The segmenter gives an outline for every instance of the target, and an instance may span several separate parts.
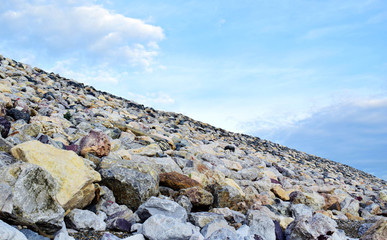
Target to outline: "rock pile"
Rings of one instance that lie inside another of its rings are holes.
[[[238,240],[261,239],[265,240],[318,239],[387,239],[387,189],[385,181],[351,167],[294,150],[256,137],[229,132],[176,113],[158,111],[62,77],[0,56],[0,239],[102,239],[106,240],[165,239],[234,239]]]

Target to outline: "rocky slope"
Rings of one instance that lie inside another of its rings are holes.
[[[275,240],[280,239],[387,239],[387,182],[348,166],[311,155],[255,137],[229,132],[176,113],[158,111],[62,77],[0,56],[0,239],[116,239],[238,239],[242,240],[253,239]]]

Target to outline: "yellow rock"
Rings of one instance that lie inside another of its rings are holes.
[[[240,163],[225,159],[223,161],[225,165],[225,167],[231,170],[239,171],[242,170],[242,167]]]
[[[273,193],[282,200],[287,201],[291,200],[290,199],[288,194],[280,185],[276,184],[274,184],[274,185],[271,190],[272,190]]]
[[[363,221],[364,219],[364,218],[357,216],[354,215],[350,213],[346,212],[345,215],[346,217],[347,215],[348,220],[350,220]]]
[[[234,180],[229,178],[225,178],[223,184],[221,185],[227,185],[237,189],[240,194],[240,195],[244,197],[245,195],[245,194],[241,188]]]
[[[31,123],[35,123],[40,126],[41,130],[41,133],[51,136],[55,133],[59,133],[67,137],[69,136],[64,132],[64,130],[62,129],[70,127],[72,124],[67,120],[63,118],[55,117],[40,116],[36,116],[31,118]]]
[[[8,86],[4,84],[0,84],[0,92],[6,92],[11,93],[11,88]]]
[[[380,199],[385,202],[387,202],[387,191],[380,191],[379,194]]]
[[[280,225],[283,230],[285,230],[290,223],[294,221],[294,218],[288,217],[280,217]]]
[[[69,151],[58,149],[50,145],[44,144],[38,141],[28,141],[12,148],[11,152],[14,157],[21,160],[38,165],[48,171],[57,181],[60,187],[60,189],[55,198],[64,209],[82,208],[88,205],[94,197],[94,182],[102,181],[99,173],[95,171],[90,167],[85,164],[82,158],[72,151]]]
[[[278,180],[276,175],[274,174],[275,173],[269,170],[265,170],[264,169],[263,174],[272,179]]]

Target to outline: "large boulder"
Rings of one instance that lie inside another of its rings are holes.
[[[158,183],[152,175],[145,173],[136,170],[123,167],[112,167],[108,169],[101,169],[100,171],[102,178],[101,184],[106,186],[113,191],[114,195],[116,199],[117,203],[126,205],[133,210],[137,209],[140,205],[146,201],[152,196],[157,195],[159,191],[158,188]]]
[[[48,172],[41,167],[33,164],[25,163],[20,162],[3,167],[0,171],[0,218],[16,224],[24,225],[32,227],[48,233],[53,233],[61,228],[64,217],[64,210],[55,199],[59,190],[59,184]]]
[[[18,145],[12,148],[11,152],[14,157],[21,160],[38,165],[50,173],[57,181],[59,185],[59,190],[55,197],[62,207],[66,209],[78,208],[82,208],[88,205],[93,199],[95,195],[95,188],[93,183],[101,180],[100,174],[87,165],[82,158],[72,151],[69,151],[58,149],[50,145],[44,144],[38,141],[30,141]]]

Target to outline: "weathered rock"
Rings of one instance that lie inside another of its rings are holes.
[[[343,239],[341,240],[347,239],[336,229],[337,225],[336,222],[328,217],[320,213],[316,213],[313,217],[301,217],[296,219],[291,223],[290,223],[285,232],[286,239],[338,239],[336,240]]]
[[[136,154],[144,156],[152,157],[156,156],[160,156],[162,155],[162,151],[159,145],[157,144],[151,144],[144,147],[136,149],[132,149],[129,151],[133,154]]]
[[[340,204],[342,213],[348,213],[354,216],[358,216],[357,217],[359,216],[358,210],[359,212],[359,201],[350,197],[346,197]]]
[[[295,218],[305,217],[309,218],[312,217],[313,213],[313,210],[309,207],[303,204],[292,204],[290,208],[291,214],[292,212],[292,217]]]
[[[211,193],[207,191],[200,187],[190,187],[192,188],[183,189],[178,192],[182,195],[187,196],[190,201],[194,207],[200,208],[204,208],[210,206],[213,202],[213,197]]]
[[[246,219],[245,215],[239,212],[231,210],[228,208],[213,208],[209,211],[211,212],[223,215],[224,218],[230,223],[243,223],[245,220]]]
[[[386,218],[382,218],[384,219],[381,219],[374,224],[361,236],[360,240],[382,240],[386,239],[387,233],[387,220]]]
[[[0,220],[0,240],[27,240],[23,233],[22,233],[15,228]]]
[[[271,189],[274,194],[279,198],[282,200],[287,201],[291,200],[290,199],[288,193],[285,192],[285,191],[280,185],[276,184],[271,188],[273,189]]]
[[[87,153],[92,153],[99,157],[107,156],[108,155],[110,151],[111,145],[110,141],[107,135],[101,132],[96,132],[98,131],[91,130],[88,135],[82,138],[80,142],[80,153],[83,157]]]
[[[250,228],[250,235],[256,235],[260,237],[264,240],[276,240],[275,227],[275,225],[273,221],[270,217],[263,215],[251,215],[251,217],[247,216],[248,223],[247,223]]]
[[[231,230],[227,228],[221,228],[212,233],[208,238],[205,239],[209,240],[243,240],[236,232]]]
[[[107,216],[103,214],[97,215],[91,211],[78,209],[73,209],[66,217],[66,221],[67,225],[78,230],[88,230],[93,229],[97,231],[104,231],[106,228],[106,224],[103,219]]]
[[[71,209],[77,207],[81,208],[88,205],[91,202],[95,195],[95,189],[93,183],[101,180],[100,174],[84,163],[83,159],[78,156],[72,151],[61,150],[49,145],[36,141],[30,141],[18,145],[11,149],[12,155],[16,158],[31,163],[39,165],[46,170],[56,179],[59,184],[59,190],[56,196],[57,201],[66,209]]]
[[[235,233],[235,229],[228,225],[227,221],[226,221],[223,219],[216,219],[206,225],[202,228],[201,232],[205,239],[209,238],[213,233],[221,229],[227,229]]]
[[[304,204],[314,209],[314,210],[318,210],[322,209],[325,204],[325,200],[324,197],[317,193],[318,192],[309,193],[297,191],[293,191],[289,196],[290,197],[290,201],[294,204]]]
[[[151,240],[168,240],[172,239],[181,240],[189,240],[192,235],[196,232],[198,232],[198,228],[190,223],[186,223],[176,218],[170,217],[163,215],[157,214],[152,216],[145,221],[143,225],[143,235]]]
[[[177,172],[169,172],[167,173],[162,173],[159,175],[160,179],[160,185],[161,185],[172,188],[172,189],[177,190],[184,189],[196,186],[200,186],[200,184],[196,181],[192,179],[187,176]]]
[[[181,206],[175,202],[167,199],[163,199],[155,197],[152,197],[139,207],[135,213],[137,214],[141,221],[144,221],[150,217],[159,214],[178,219],[181,221],[186,221],[188,216],[186,210]]]
[[[231,209],[238,209],[238,208],[237,204],[242,201],[243,201],[245,197],[244,193],[236,183],[230,179],[228,180],[226,184],[222,186],[218,186],[215,190],[214,197],[214,206],[220,208],[224,207],[228,207]]]
[[[0,218],[13,222],[17,224],[25,225],[37,228],[48,233],[53,233],[61,228],[61,223],[64,217],[64,209],[56,202],[56,197],[59,187],[57,182],[49,173],[39,166],[27,163],[17,163],[3,167],[0,171],[0,189],[1,193]]]
[[[126,168],[122,167],[114,167],[114,166],[108,169],[101,169],[100,172],[102,179],[101,184],[106,186],[114,192],[114,196],[119,204],[124,204],[132,209],[136,209],[143,203],[147,201],[150,197],[158,194],[158,182],[149,174],[143,173],[136,170]]]
[[[202,228],[209,223],[215,220],[224,220],[224,219],[223,215],[215,213],[205,212],[196,212],[194,213],[190,213],[189,216],[189,221],[196,226]]]
[[[192,209],[193,206],[191,202],[188,197],[184,195],[180,195],[176,200],[177,203],[186,209],[187,213],[190,213]]]

